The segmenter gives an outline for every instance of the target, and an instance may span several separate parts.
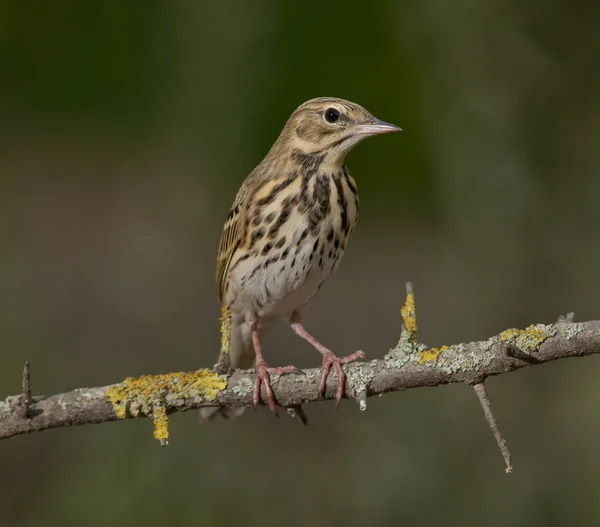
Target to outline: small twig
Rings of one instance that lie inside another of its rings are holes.
[[[32,395],[31,388],[30,364],[27,360],[24,365],[22,377],[22,384],[23,392],[22,397],[23,413],[23,417],[30,418],[31,416]]]
[[[215,369],[218,372],[224,374],[231,371],[230,351],[231,339],[231,313],[228,306],[224,306],[222,309],[222,315],[220,319],[221,323],[220,331],[221,333],[221,347]]]
[[[502,435],[491,405],[484,383],[482,382],[473,386],[484,412],[487,421],[495,437],[505,462],[506,466],[505,472],[508,473],[512,472],[511,456],[505,441]]]
[[[529,354],[524,352],[515,346],[511,344],[506,344],[506,352],[507,356],[518,359],[530,364],[537,364],[541,363],[541,361]]]
[[[358,391],[356,399],[358,403],[360,411],[365,411],[367,408],[367,387],[363,386],[361,390]]]
[[[405,286],[406,290],[406,298],[405,303],[401,309],[401,313],[403,321],[401,332],[400,342],[405,343],[416,344],[417,340],[417,326],[415,302],[412,282],[407,282]]]

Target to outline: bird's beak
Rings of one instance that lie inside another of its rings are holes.
[[[384,122],[376,118],[374,118],[371,122],[359,125],[358,128],[358,133],[366,135],[376,135],[394,132],[402,131],[402,129],[396,125]]]

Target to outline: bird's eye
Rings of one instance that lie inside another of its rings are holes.
[[[324,112],[324,117],[328,123],[334,123],[338,120],[340,116],[339,111],[334,108],[329,108]]]

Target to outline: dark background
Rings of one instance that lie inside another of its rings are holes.
[[[382,356],[398,341],[405,280],[415,282],[421,339],[431,345],[483,339],[510,327],[551,321],[572,310],[579,320],[599,318],[600,202],[600,4],[577,2],[458,1],[288,2],[267,1],[191,2],[143,1],[89,3],[70,1],[36,2],[15,0],[0,2],[0,397],[19,392],[23,361],[31,360],[36,395],[116,382],[129,375],[194,369],[215,362],[219,339],[213,268],[221,227],[240,182],[263,157],[295,106],[315,96],[338,96],[360,103],[381,119],[401,125],[403,133],[365,141],[347,159],[361,193],[361,218],[342,265],[313,304],[306,326],[339,354],[363,349],[373,358]],[[516,467],[509,477],[471,387],[459,386],[404,392],[370,400],[367,413],[346,401],[336,414],[331,404],[309,404],[309,428],[283,416],[277,421],[264,407],[238,420],[201,426],[194,411],[171,418],[171,446],[160,450],[147,420],[57,430],[6,440],[0,444],[0,524],[9,526],[244,525],[281,524],[284,515],[290,525],[421,525],[552,526],[596,524],[600,511],[599,358],[558,362],[489,380],[489,390]],[[319,366],[319,355],[282,325],[264,347],[267,360],[275,365]]]

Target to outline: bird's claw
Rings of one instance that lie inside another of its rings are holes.
[[[368,358],[364,352],[358,351],[350,355],[343,357],[338,357],[330,351],[323,354],[323,361],[321,369],[321,373],[318,397],[323,397],[325,392],[326,382],[331,368],[333,367],[337,375],[337,385],[335,411],[337,409],[343,396],[345,380],[345,375],[341,365],[360,359],[366,359]]]
[[[256,368],[256,376],[254,384],[253,400],[253,404],[256,410],[261,398],[261,385],[264,384],[267,396],[266,397],[267,403],[271,411],[278,417],[275,399],[270,380],[270,375],[275,374],[279,375],[287,373],[297,373],[306,374],[301,370],[293,365],[282,367],[270,368],[265,361],[257,361],[255,368]]]

